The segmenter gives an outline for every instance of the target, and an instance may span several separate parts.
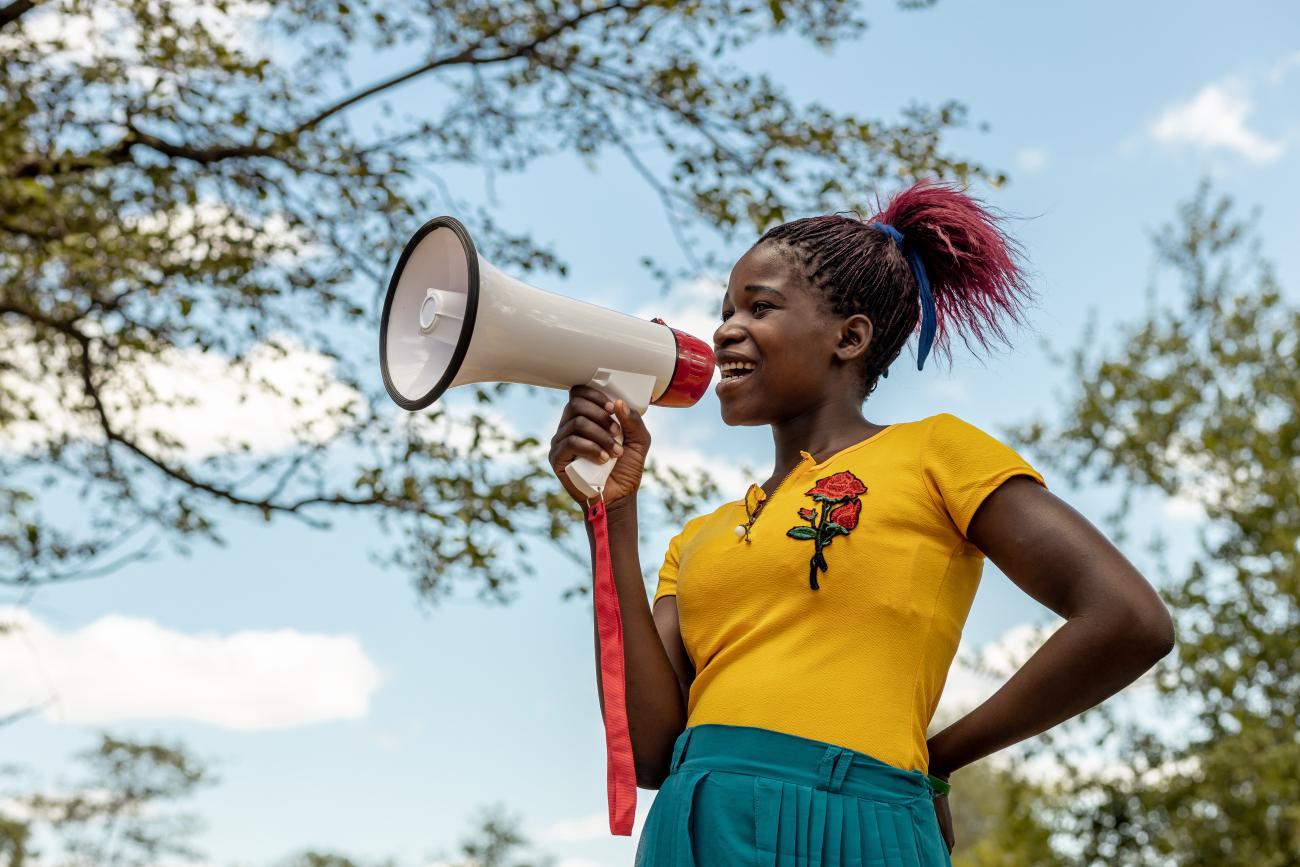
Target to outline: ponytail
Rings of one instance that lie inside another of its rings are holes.
[[[950,339],[955,331],[971,349],[970,335],[988,350],[990,335],[1009,344],[1002,318],[1021,324],[1020,311],[1033,297],[1021,265],[1022,252],[1018,244],[1004,232],[992,210],[959,189],[943,182],[922,181],[893,197],[879,214],[867,222],[839,215],[804,218],[773,227],[757,243],[778,243],[791,249],[804,269],[804,277],[823,294],[834,315],[866,314],[872,321],[874,336],[864,364],[865,396],[869,396],[915,330],[922,328],[918,370],[931,346],[951,360]]]
[[[934,341],[952,360],[948,337],[953,329],[961,333],[968,348],[971,342],[965,337],[972,334],[987,351],[990,334],[1009,344],[1001,319],[1003,315],[1019,325],[1022,306],[1033,297],[1022,268],[1023,253],[1018,243],[1003,230],[993,212],[977,199],[948,184],[924,180],[892,198],[884,210],[869,222],[874,226],[891,226],[901,238],[900,249],[916,257],[923,268],[912,268],[914,279],[921,283],[928,281],[936,311]]]

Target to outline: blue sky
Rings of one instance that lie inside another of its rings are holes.
[[[426,865],[436,849],[450,850],[479,805],[500,800],[524,818],[526,831],[570,867],[629,864],[636,839],[610,838],[605,823],[604,744],[594,685],[590,610],[557,597],[576,577],[572,566],[553,552],[537,550],[538,573],[510,608],[487,608],[467,596],[421,611],[402,575],[374,567],[367,551],[390,543],[367,521],[340,516],[331,532],[227,518],[228,545],[130,567],[110,578],[41,591],[23,614],[38,641],[0,640],[0,673],[43,666],[36,685],[66,699],[46,714],[11,725],[0,739],[0,763],[22,762],[44,779],[68,778],[67,757],[105,726],[118,733],[180,739],[215,764],[222,782],[193,801],[209,826],[200,841],[214,864],[263,864],[307,846]],[[990,129],[953,135],[951,149],[1011,173],[1010,186],[980,193],[992,204],[1025,217],[1011,227],[1028,251],[1041,301],[1012,350],[982,362],[957,353],[954,369],[899,364],[867,405],[867,418],[884,424],[949,411],[994,434],[1039,414],[1051,418],[1069,385],[1064,372],[1047,364],[1039,339],[1061,349],[1076,346],[1087,313],[1097,310],[1103,343],[1112,327],[1140,315],[1153,257],[1148,233],[1170,218],[1206,174],[1244,206],[1262,208],[1264,244],[1293,300],[1300,292],[1300,213],[1300,12],[1292,3],[968,4],[941,2],[932,10],[904,14],[882,4],[863,39],[827,55],[794,41],[764,42],[745,56],[801,98],[888,119],[906,102],[960,98]],[[621,310],[702,323],[717,313],[707,278],[662,298],[636,262],[646,252],[671,260],[676,250],[652,192],[617,159],[600,160],[594,172],[575,159],[555,158],[494,186],[504,223],[554,245],[572,266],[568,278],[538,278],[539,285]],[[113,722],[76,722],[79,691],[89,690],[86,655],[102,641],[176,650],[167,683],[186,683],[185,659],[237,661],[277,645],[304,667],[288,703],[312,708],[327,721],[301,723],[267,694],[264,712],[241,722],[220,701],[261,680],[275,686],[275,672],[247,671],[208,697],[178,695],[163,711],[127,695],[82,714]],[[768,431],[724,427],[711,394],[691,410],[650,412],[656,450],[718,465],[741,485],[745,463],[761,481],[771,469]],[[988,564],[963,638],[972,650],[996,642],[1016,626],[1055,619]],[[1056,492],[1097,523],[1115,501],[1114,490],[1070,490],[1049,466],[1034,460]],[[1196,516],[1190,505],[1151,500],[1144,519],[1190,544]],[[548,440],[558,415],[557,404],[539,395],[511,420]],[[671,527],[653,527],[641,560],[657,564]],[[461,196],[483,196],[482,184],[466,180]],[[1148,563],[1138,544],[1124,549],[1140,567]],[[643,815],[654,795],[642,790],[638,812]]]

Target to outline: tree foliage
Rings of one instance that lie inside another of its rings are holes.
[[[196,818],[177,806],[202,786],[215,782],[206,763],[179,744],[131,740],[102,735],[98,744],[77,756],[90,775],[79,784],[59,789],[11,792],[0,806],[0,863],[6,867],[135,867],[203,858],[190,840],[199,828]],[[452,867],[550,867],[555,860],[545,855],[528,854],[529,843],[520,830],[520,820],[499,804],[481,808],[457,848],[456,861],[445,861]],[[279,867],[397,867],[397,861],[361,862],[342,854],[307,849],[277,863]]]
[[[198,856],[190,841],[200,826],[193,814],[169,810],[174,802],[186,799],[199,787],[212,781],[203,764],[180,746],[124,740],[104,735],[97,746],[82,753],[80,759],[91,774],[82,782],[67,789],[16,793],[5,808],[13,815],[0,815],[0,855],[8,856],[7,867],[146,867],[174,857],[190,859]],[[40,852],[33,845],[34,840],[48,841]]]
[[[1125,769],[1100,773],[1082,768],[1072,750],[1059,750],[1062,766],[1070,771],[1062,788],[1061,826],[1081,847],[1077,862],[1089,865],[1206,865],[1274,867],[1300,862],[1300,641],[1300,364],[1300,308],[1284,294],[1270,263],[1260,254],[1255,217],[1243,219],[1205,184],[1173,224],[1155,236],[1159,259],[1177,276],[1181,295],[1175,308],[1157,308],[1157,283],[1146,318],[1116,332],[1117,349],[1095,351],[1091,328],[1072,364],[1078,390],[1059,425],[1033,423],[1019,441],[1077,481],[1087,476],[1118,484],[1127,494],[1111,521],[1118,536],[1131,514],[1132,493],[1144,491],[1195,502],[1204,513],[1195,550],[1182,552],[1187,562],[1171,564],[1163,532],[1153,539],[1163,596],[1177,619],[1178,648],[1153,671],[1159,719],[1121,719],[1105,704],[1082,716],[1096,725],[1095,744],[1123,760]],[[1187,729],[1174,736],[1157,730],[1161,722],[1186,716]]]
[[[852,0],[463,0],[457,3],[375,0],[13,0],[0,7],[0,528],[0,582],[27,587],[108,572],[163,545],[221,539],[220,517],[233,511],[326,527],[336,513],[373,513],[402,540],[381,557],[407,571],[430,600],[467,578],[488,598],[505,599],[527,541],[568,539],[574,511],[551,476],[536,438],[501,425],[501,389],[479,389],[477,409],[408,417],[394,411],[378,388],[372,351],[380,295],[397,249],[434,212],[456,212],[474,224],[485,255],[513,270],[565,269],[559,254],[534,241],[527,226],[505,226],[457,183],[464,170],[519,173],[554,155],[625,157],[657,193],[681,243],[680,261],[651,264],[660,277],[709,265],[709,238],[732,240],[794,213],[862,206],[879,186],[917,175],[999,179],[944,150],[940,138],[966,119],[961,105],[906,106],[892,123],[794,102],[767,76],[744,72],[736,56],[765,38],[786,35],[829,47],[858,37],[865,25]],[[267,407],[257,420],[228,419],[248,403]],[[348,74],[360,66],[389,70],[357,85]]]
[[[953,867],[1064,867],[1065,862],[1051,845],[1052,829],[1047,818],[1050,792],[1013,768],[1003,768],[985,759],[961,769],[959,778],[950,797],[955,843],[951,856]]]

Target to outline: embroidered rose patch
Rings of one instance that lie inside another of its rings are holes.
[[[820,504],[820,509],[800,508],[798,514],[810,526],[796,526],[789,529],[786,534],[794,539],[814,541],[815,547],[810,563],[810,588],[818,591],[817,571],[827,572],[828,567],[822,551],[836,536],[846,535],[857,526],[861,509],[860,495],[867,491],[867,487],[850,471],[842,471],[817,481],[816,485],[805,493]]]

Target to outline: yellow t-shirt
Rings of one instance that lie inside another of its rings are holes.
[[[688,521],[669,544],[654,599],[676,594],[682,640],[697,672],[689,696],[687,725],[714,723],[760,727],[848,747],[900,768],[928,772],[927,728],[935,711],[980,579],[984,556],[964,535],[980,503],[1006,479],[1023,473],[1046,487],[1042,476],[1009,447],[960,418],[944,412],[919,421],[894,424],[816,464],[808,452],[759,512],[745,539],[735,533],[764,496],[755,484],[746,497]],[[821,562],[814,564],[820,538]]]

